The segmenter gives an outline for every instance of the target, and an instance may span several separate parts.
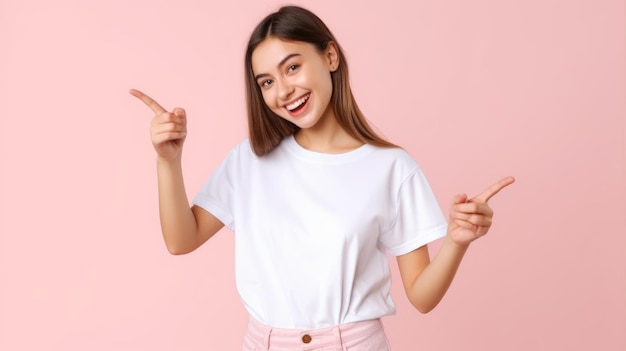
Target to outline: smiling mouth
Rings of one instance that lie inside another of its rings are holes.
[[[284,106],[290,112],[295,112],[299,111],[303,107],[310,97],[310,93],[290,104]]]

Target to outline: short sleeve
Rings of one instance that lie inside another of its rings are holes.
[[[234,231],[234,214],[235,188],[237,172],[237,162],[240,145],[233,149],[212,174],[194,198],[193,204],[204,209],[220,220],[227,227]]]
[[[381,234],[380,241],[389,254],[396,256],[403,255],[446,235],[447,223],[438,203],[428,182],[422,170],[418,167],[400,185],[395,201],[395,217],[390,226]]]

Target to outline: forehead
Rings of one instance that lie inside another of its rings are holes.
[[[254,74],[265,73],[277,68],[280,63],[288,56],[294,54],[298,54],[305,58],[315,55],[319,55],[315,47],[310,43],[295,41],[288,41],[273,37],[268,37],[259,44],[252,53],[251,61]]]

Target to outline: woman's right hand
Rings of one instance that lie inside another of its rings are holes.
[[[164,160],[171,161],[181,157],[183,144],[187,134],[186,123],[186,114],[183,108],[174,108],[171,113],[166,110],[154,100],[140,91],[131,88],[130,94],[136,97],[145,103],[155,114],[152,120],[150,129],[151,135],[151,140],[158,156]]]

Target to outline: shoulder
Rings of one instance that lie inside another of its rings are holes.
[[[228,154],[227,158],[239,158],[244,157],[248,158],[250,157],[254,157],[255,155],[252,149],[249,138],[244,138],[235,144],[230,150]]]
[[[249,140],[248,138],[236,142],[235,146],[232,146],[222,161],[221,165],[226,168],[235,170],[249,163],[257,157],[252,150]]]
[[[252,149],[249,138],[245,138],[234,144],[236,145],[232,148],[231,152],[252,152]]]
[[[372,156],[377,159],[394,167],[398,167],[406,169],[409,171],[412,171],[420,167],[411,154],[404,149],[400,147],[390,147],[370,146],[373,150]]]
[[[381,147],[375,146],[370,158],[372,164],[370,168],[373,172],[383,175],[387,184],[393,189],[401,189],[405,183],[423,183],[426,178],[422,169],[413,156],[406,150],[399,147]]]

